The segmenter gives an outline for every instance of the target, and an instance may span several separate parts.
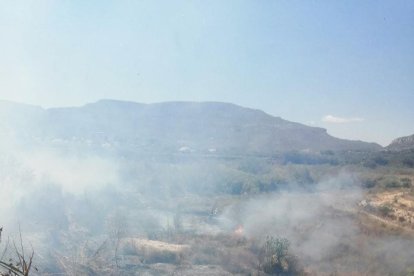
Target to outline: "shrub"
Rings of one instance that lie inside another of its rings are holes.
[[[300,170],[296,170],[293,174],[293,181],[298,184],[303,185],[314,184],[315,182],[310,173],[305,167],[304,169]]]
[[[401,185],[402,187],[407,188],[411,187],[412,183],[411,179],[407,178],[402,178],[400,179]]]
[[[362,183],[363,187],[368,188],[368,189],[371,188],[375,187],[377,185],[377,181],[373,179],[365,179]]]
[[[367,168],[374,169],[378,166],[377,165],[374,161],[370,160],[365,161],[363,162],[363,166]]]
[[[404,166],[411,168],[414,168],[414,159],[409,158],[405,158],[402,162]]]
[[[299,274],[300,271],[298,267],[297,258],[289,253],[289,248],[290,244],[288,240],[284,238],[267,237],[266,241],[261,250],[259,257],[259,266],[262,271],[269,274],[274,275],[292,275]]]
[[[31,270],[33,262],[34,250],[29,256],[25,256],[22,239],[20,234],[20,248],[19,250],[14,241],[11,243],[13,243],[15,258],[9,256],[8,261],[4,261],[3,259],[0,259],[0,276],[28,276]],[[3,250],[1,258],[5,257],[8,252],[9,240]],[[1,233],[4,227],[0,227],[0,244],[1,242]],[[37,268],[34,269],[37,270]]]
[[[388,188],[398,188],[400,187],[400,183],[396,180],[392,180],[390,181],[385,183],[385,187]]]
[[[384,166],[388,164],[389,162],[388,160],[381,156],[378,156],[374,158],[373,161],[378,165]]]
[[[378,210],[382,216],[389,216],[393,211],[393,209],[388,205],[382,205],[378,207]]]

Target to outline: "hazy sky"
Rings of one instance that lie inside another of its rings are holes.
[[[81,105],[103,98],[121,99],[147,103],[174,100],[207,101],[225,101],[260,109],[286,119],[327,128],[329,133],[339,137],[372,141],[387,144],[393,138],[414,133],[414,1],[311,1],[153,1],[91,1],[1,0],[0,8],[0,98],[48,107],[53,106]]]

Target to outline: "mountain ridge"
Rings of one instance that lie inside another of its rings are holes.
[[[25,126],[24,133],[45,139],[69,141],[75,137],[97,144],[112,144],[137,150],[160,151],[173,152],[185,148],[189,151],[206,152],[212,151],[225,154],[229,153],[271,155],[282,151],[301,150],[313,151],[328,150],[378,150],[382,148],[378,144],[342,139],[330,136],[324,128],[307,126],[301,123],[293,122],[268,114],[261,110],[244,107],[230,103],[214,102],[185,102],[181,101],[146,104],[124,101],[105,99],[78,107],[48,108],[27,108],[25,119],[18,115],[9,116],[15,124]],[[17,105],[19,110],[24,109],[24,105]],[[7,112],[13,113],[13,108]]]
[[[394,151],[398,151],[414,149],[414,134],[406,136],[400,137],[399,137],[393,140],[386,148],[386,149]]]

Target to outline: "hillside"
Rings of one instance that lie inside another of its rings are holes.
[[[397,138],[391,142],[391,144],[386,147],[387,149],[395,151],[400,151],[405,150],[414,149],[414,133],[413,135],[402,137]]]
[[[171,153],[177,152],[207,154],[246,154],[271,155],[281,151],[300,150],[314,151],[327,150],[376,150],[381,148],[377,144],[339,139],[331,136],[323,129],[292,122],[267,114],[262,111],[241,107],[233,104],[212,102],[197,103],[193,102],[171,102],[151,104],[143,104],[111,100],[103,100],[80,107],[43,109],[31,106],[7,103],[2,102],[0,115],[2,120],[1,126],[14,135],[25,141],[34,139],[38,142],[82,145],[120,149],[137,152],[144,151],[154,153],[160,152]]]
[[[105,100],[79,107],[43,109],[39,107],[0,101],[0,182],[2,186],[0,215],[8,233],[19,233],[22,218],[22,237],[36,249],[35,265],[43,275],[129,275],[133,273],[149,275],[251,275],[268,271],[266,263],[276,246],[283,245],[291,255],[285,256],[281,269],[290,275],[334,275],[405,275],[413,266],[413,203],[413,151],[400,152],[374,149],[381,148],[374,144],[337,139],[327,134],[325,130],[287,121],[260,111],[223,103],[185,103],[181,102],[146,104]],[[283,150],[305,150],[301,152],[286,152],[273,156],[269,155]],[[337,151],[339,149],[360,149],[373,151],[352,150]]]

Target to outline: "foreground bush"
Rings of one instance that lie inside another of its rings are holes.
[[[33,252],[27,257],[25,254],[22,242],[21,235],[20,238],[20,248],[19,250],[14,241],[12,242],[13,246],[14,256],[10,257],[8,253],[9,246],[10,244],[8,240],[4,248],[2,248],[2,253],[0,257],[0,276],[28,276],[32,267],[34,252]],[[1,226],[0,231],[0,246],[1,244],[1,236],[3,228]],[[7,262],[3,259],[8,255]]]
[[[267,274],[276,275],[299,275],[301,271],[298,265],[297,259],[294,255],[290,254],[289,249],[290,244],[288,240],[284,238],[267,237],[266,241],[261,250],[259,258],[260,263],[259,265],[261,270]]]

